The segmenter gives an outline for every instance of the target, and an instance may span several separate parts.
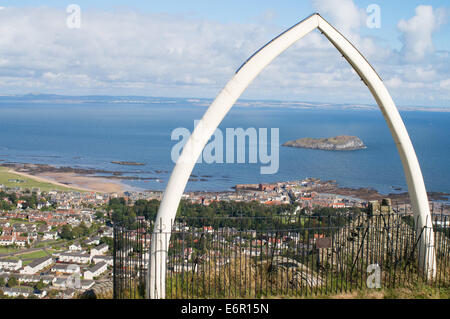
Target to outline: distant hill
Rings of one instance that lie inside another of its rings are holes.
[[[10,104],[13,103],[48,103],[49,101],[60,104],[96,103],[109,104],[139,104],[160,105],[161,103],[175,105],[189,105],[207,107],[211,104],[213,100],[209,98],[169,97],[129,95],[122,95],[118,96],[110,95],[66,95],[35,93],[28,94],[0,94],[0,106],[4,103]],[[379,111],[379,107],[374,104],[348,103],[343,104],[339,103],[318,102],[310,101],[290,101],[268,100],[252,100],[240,99],[234,104],[238,107],[259,108],[307,109],[340,110],[372,110]],[[450,112],[450,107],[444,106],[427,107],[425,106],[399,106],[398,109],[402,111],[418,111],[441,112]]]
[[[339,151],[345,151],[361,149],[367,148],[364,144],[358,137],[354,136],[341,135],[341,136],[332,137],[326,138],[303,138],[286,142],[282,145],[284,146],[300,148],[305,148],[326,150]]]

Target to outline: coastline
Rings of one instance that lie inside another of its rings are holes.
[[[126,189],[126,185],[119,182],[109,180],[105,178],[90,176],[85,176],[73,173],[63,172],[45,172],[37,174],[23,172],[10,167],[6,167],[7,172],[28,178],[39,182],[48,183],[62,187],[76,189],[81,191],[90,192],[113,193],[123,193]],[[2,167],[6,166],[1,165]]]
[[[119,182],[111,181],[104,178],[97,177],[91,176],[84,176],[72,173],[43,173],[38,175],[38,179],[39,178],[46,180],[52,183],[60,184],[85,191],[91,192],[114,193],[123,193],[125,190],[125,186]]]
[[[45,164],[15,163],[0,163],[0,167],[5,168],[7,172],[28,178],[39,182],[51,184],[69,189],[75,189],[87,192],[116,193],[121,195],[126,191],[138,191],[133,187],[121,182],[123,179],[134,180],[142,179],[137,176],[128,177],[120,176],[120,172],[101,170],[103,169],[83,169],[71,167],[58,167]],[[383,194],[370,187],[353,188],[341,186],[333,179],[328,181],[322,181],[322,185],[314,190],[320,193],[326,193],[356,198],[367,201],[388,198],[405,203],[409,203],[409,193],[406,191]],[[428,192],[428,197],[430,201],[441,201],[448,202],[450,194],[442,192]],[[231,190],[221,191],[202,191],[198,193],[227,193]],[[112,174],[111,176],[102,175],[98,176],[93,175],[105,173]],[[145,192],[152,192],[157,190],[145,189],[147,190],[138,190]],[[236,190],[236,184],[230,188]],[[185,193],[193,193],[186,189]],[[200,177],[193,174],[191,177]]]

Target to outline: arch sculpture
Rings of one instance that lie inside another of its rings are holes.
[[[165,281],[166,265],[169,239],[164,232],[170,233],[172,223],[175,218],[181,197],[197,159],[215,130],[236,101],[247,87],[266,66],[281,53],[297,41],[317,28],[336,48],[351,65],[369,89],[376,101],[387,123],[398,150],[404,170],[413,212],[417,223],[418,231],[432,224],[427,195],[419,163],[409,136],[395,104],[381,79],[373,68],[356,48],[341,34],[323,18],[319,14],[315,13],[282,33],[253,54],[239,69],[215,99],[196,126],[174,168],[165,191],[158,211],[152,236],[150,255],[150,269],[148,277],[148,298],[165,298]],[[430,240],[419,239],[419,265],[429,279],[434,277],[436,273],[436,261],[432,229],[428,229],[427,236]]]

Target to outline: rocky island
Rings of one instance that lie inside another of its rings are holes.
[[[325,138],[303,138],[286,142],[281,146],[316,149],[338,151],[345,151],[362,149],[366,148],[366,147],[359,137],[353,136],[342,135],[340,136]]]

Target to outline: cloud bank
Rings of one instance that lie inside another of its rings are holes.
[[[237,68],[255,51],[283,30],[269,23],[221,23],[198,18],[189,19],[179,15],[140,13],[129,11],[114,12],[94,11],[82,11],[81,29],[71,29],[66,26],[67,12],[52,8],[8,8],[0,9],[0,89],[2,94],[37,92],[68,94],[100,94],[205,97],[214,97],[232,76]],[[350,0],[343,1],[338,11],[329,0],[316,0],[312,3],[334,24],[353,41],[384,79],[397,102],[404,104],[438,105],[450,100],[448,52],[434,52],[431,35],[446,21],[443,11],[424,6],[418,7],[414,17],[399,22],[398,28],[401,32],[404,45],[401,53],[378,45],[374,39],[361,37],[358,30],[364,25],[365,13]],[[309,100],[321,101],[375,103],[367,89],[349,65],[319,32],[314,32],[289,49],[268,66],[249,88],[244,97],[262,99]]]
[[[431,6],[420,5],[415,10],[416,15],[410,19],[406,21],[403,19],[398,22],[398,27],[402,34],[404,46],[402,52],[408,61],[419,61],[425,57],[425,56],[434,52],[434,46],[432,40],[432,34],[446,21],[446,10],[442,8],[435,9]]]

